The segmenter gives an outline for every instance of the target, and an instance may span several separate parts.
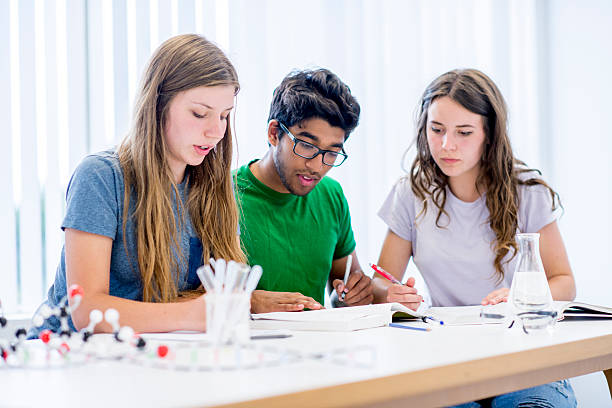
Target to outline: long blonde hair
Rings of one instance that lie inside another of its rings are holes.
[[[219,48],[201,36],[190,34],[174,37],[164,42],[151,57],[143,77],[135,106],[132,128],[118,148],[119,161],[124,174],[125,192],[123,215],[123,230],[129,217],[133,217],[137,242],[137,259],[142,280],[144,301],[170,302],[178,297],[177,279],[179,262],[184,262],[179,246],[177,230],[183,226],[184,211],[179,194],[167,161],[168,149],[165,140],[165,125],[171,100],[180,92],[201,86],[231,85],[238,93],[239,87],[237,73],[229,60]],[[185,173],[188,186],[186,206],[196,233],[203,243],[203,261],[212,257],[244,261],[237,234],[238,213],[231,180],[232,136],[229,121],[224,137],[199,166],[187,166]],[[135,200],[133,214],[128,213],[132,194]],[[173,208],[174,196],[176,200],[179,217],[175,219]]]
[[[447,177],[435,163],[428,146],[426,132],[429,106],[438,98],[447,96],[468,110],[483,117],[484,130],[486,135],[481,163],[481,170],[476,181],[476,188],[483,186],[486,190],[486,205],[490,213],[489,220],[490,226],[496,237],[492,245],[495,253],[494,266],[499,283],[503,279],[504,273],[502,263],[507,254],[512,251],[511,259],[515,256],[518,249],[515,236],[518,227],[519,185],[541,185],[547,188],[552,198],[552,211],[561,205],[557,193],[542,180],[535,177],[521,177],[521,173],[540,172],[537,170],[528,168],[525,163],[514,157],[507,129],[507,107],[502,95],[493,81],[483,73],[474,69],[449,71],[435,79],[425,90],[418,110],[416,143],[417,153],[410,171],[411,186],[414,194],[425,203],[421,214],[427,211],[427,197],[431,197],[438,210],[435,224],[439,227],[442,214],[449,215],[445,212]]]

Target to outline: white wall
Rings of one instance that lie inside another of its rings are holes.
[[[610,212],[612,196],[612,127],[610,122],[612,111],[612,2],[605,0],[573,1],[549,1],[550,23],[549,75],[550,97],[550,124],[549,147],[554,186],[558,189],[565,207],[565,214],[560,223],[577,283],[577,299],[604,304],[612,305],[612,268],[609,255],[612,250],[612,240],[609,233],[612,228]],[[584,407],[608,407],[612,405],[603,374],[595,373],[572,380],[580,405]]]
[[[551,125],[550,150],[552,154],[554,182],[564,201],[566,213],[562,220],[565,241],[569,249],[578,287],[578,298],[608,304],[612,302],[612,269],[608,255],[612,247],[612,241],[608,232],[612,229],[610,206],[612,198],[612,128],[609,121],[612,116],[612,13],[612,3],[606,0],[576,2],[567,0],[550,2],[550,83]]]

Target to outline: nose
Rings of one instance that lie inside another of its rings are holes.
[[[456,144],[453,136],[449,136],[447,131],[442,137],[442,148],[446,150],[453,150],[456,148]]]
[[[306,167],[310,170],[317,173],[321,172],[324,167],[328,167],[323,163],[323,154],[319,153],[318,155],[310,159],[306,159]]]
[[[218,140],[221,140],[225,135],[226,130],[227,126],[227,120],[213,119],[207,126],[204,133],[206,137]]]

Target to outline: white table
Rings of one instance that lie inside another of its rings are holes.
[[[0,369],[0,406],[93,406],[218,406],[281,407],[427,406],[448,405],[486,397],[556,380],[612,369],[612,320],[559,322],[552,335],[546,333],[528,335],[496,325],[440,327],[430,332],[420,332],[387,327],[347,333],[297,332],[288,339],[260,340],[258,344],[322,353],[332,348],[345,347],[349,349],[372,344],[376,353],[375,361],[368,368],[346,367],[327,361],[306,360],[264,368],[210,372],[187,372],[143,367],[129,363],[108,361],[61,369]]]

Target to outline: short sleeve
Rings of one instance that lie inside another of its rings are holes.
[[[114,240],[116,236],[119,217],[120,206],[118,194],[118,184],[119,169],[113,168],[113,164],[100,156],[93,155],[85,158],[76,169],[69,183],[66,196],[66,213],[62,225],[62,229],[69,228],[109,237]],[[122,184],[119,188],[123,189]]]
[[[339,209],[338,207],[339,213],[339,230],[338,241],[335,249],[333,259],[339,259],[349,255],[355,250],[356,244],[352,228],[350,212],[347,200],[339,184],[337,184],[337,189],[336,194],[338,195]]]
[[[520,232],[529,233],[537,232],[547,225],[559,219],[562,211],[559,206],[553,210],[553,200],[549,189],[542,185],[535,185],[531,186],[521,185],[521,197],[519,207],[519,226]]]
[[[378,213],[379,216],[395,234],[405,240],[413,242],[415,238],[414,224],[415,214],[415,198],[411,188],[409,178],[403,177],[394,185],[383,204]]]

